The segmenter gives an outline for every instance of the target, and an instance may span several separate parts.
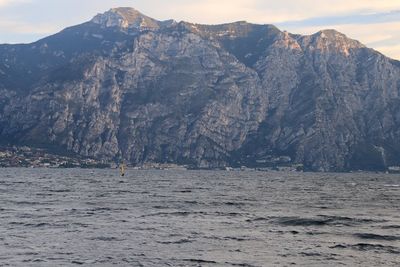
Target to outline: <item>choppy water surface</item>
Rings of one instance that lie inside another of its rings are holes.
[[[0,169],[0,265],[21,266],[57,266],[68,265],[109,266],[114,264],[121,266],[338,266],[400,266],[400,176],[377,174],[328,174],[261,172],[173,171],[129,171],[125,177],[118,177],[118,170],[90,170]]]

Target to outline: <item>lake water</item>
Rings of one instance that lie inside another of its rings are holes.
[[[125,177],[119,177],[118,170],[44,169],[0,169],[0,266],[71,266],[75,265],[102,266],[338,266],[400,266],[400,176],[380,174],[339,174],[260,172],[192,171],[128,171]]]

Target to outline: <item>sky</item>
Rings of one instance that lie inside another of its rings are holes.
[[[0,43],[29,43],[57,32],[66,27],[82,23],[89,20],[98,13],[102,13],[113,7],[132,7],[149,16],[159,20],[174,19],[178,21],[182,20],[197,23],[214,24],[245,20],[252,23],[269,24],[274,24],[282,30],[300,34],[312,34],[323,29],[335,29],[390,57],[400,60],[400,0],[325,0],[321,1],[311,0],[154,0],[0,0]]]

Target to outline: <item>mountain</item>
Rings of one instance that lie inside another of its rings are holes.
[[[48,148],[61,153],[67,152],[109,161],[123,159],[134,164],[149,162],[186,164],[202,168],[233,166],[261,167],[276,164],[303,164],[305,169],[316,171],[384,170],[389,166],[400,165],[400,62],[389,58],[334,30],[325,30],[309,36],[303,36],[281,31],[273,25],[261,25],[239,22],[217,25],[202,25],[170,20],[160,21],[150,18],[131,8],[117,8],[96,16],[90,21],[67,29],[31,44],[0,45],[0,138],[3,143]]]

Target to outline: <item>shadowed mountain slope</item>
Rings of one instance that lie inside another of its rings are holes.
[[[241,22],[218,25],[204,25],[152,19],[131,8],[117,8],[96,16],[90,21],[67,29],[31,44],[17,45],[0,45],[0,135],[2,142],[52,148],[107,160],[124,159],[135,164],[146,162],[177,163],[207,168],[230,166],[267,166],[281,162],[291,165],[303,164],[307,170],[338,171],[357,169],[383,170],[392,165],[400,165],[400,64],[334,30],[324,30],[310,36],[302,36],[283,32],[271,25],[259,25]]]

